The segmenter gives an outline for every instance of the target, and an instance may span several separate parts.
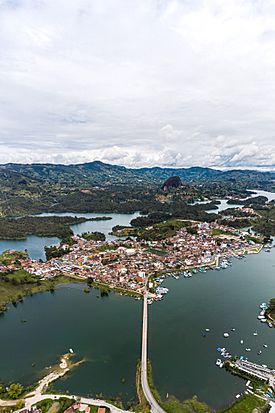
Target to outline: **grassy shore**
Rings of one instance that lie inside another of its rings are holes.
[[[256,409],[255,413],[263,413],[268,411],[266,406],[266,402],[252,395],[244,395],[237,401],[231,406],[222,411],[221,413],[253,413],[255,408]]]
[[[150,413],[150,406],[145,397],[142,389],[141,380],[141,364],[140,359],[137,364],[136,371],[136,390],[138,398],[139,404],[136,406],[134,406],[134,411],[137,413]]]
[[[54,291],[54,288],[58,285],[73,282],[75,282],[75,279],[65,276],[60,276],[48,281],[30,282],[26,283],[23,282],[19,284],[13,284],[12,281],[8,281],[0,280],[0,313],[3,313],[7,308],[7,304],[14,303],[16,306],[16,303],[22,301],[25,296],[31,295],[39,292],[48,291]],[[12,272],[9,276],[11,280],[16,278],[18,280],[22,279],[25,275],[25,271],[20,270],[13,273]]]

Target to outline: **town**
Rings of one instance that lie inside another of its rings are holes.
[[[20,259],[20,263],[23,269],[29,273],[36,276],[41,280],[48,280],[60,275],[82,279],[135,294],[142,294],[149,280],[150,299],[161,299],[163,293],[168,292],[159,286],[160,276],[170,272],[176,277],[176,273],[181,272],[187,277],[192,276],[194,272],[204,272],[208,269],[214,269],[218,270],[229,265],[228,258],[234,256],[241,259],[246,253],[258,253],[262,246],[260,237],[251,237],[249,233],[215,223],[192,223],[192,231],[188,228],[183,227],[173,236],[164,240],[152,241],[136,240],[132,238],[103,241],[87,240],[80,236],[74,235],[72,245],[62,244],[59,248],[64,250],[64,255],[44,262],[32,260],[26,256]],[[1,272],[12,271],[18,263],[17,259],[16,261],[0,268]]]

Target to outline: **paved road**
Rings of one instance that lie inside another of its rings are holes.
[[[142,343],[141,366],[141,381],[143,392],[147,400],[151,407],[151,412],[154,413],[166,413],[159,405],[151,392],[150,388],[148,384],[147,375],[147,353],[148,331],[148,311],[147,294],[147,290],[144,294],[143,313],[142,337]]]
[[[109,403],[102,400],[97,399],[93,399],[82,397],[74,396],[70,396],[66,394],[62,395],[48,394],[36,394],[33,396],[29,397],[25,399],[25,407],[16,412],[20,412],[20,410],[29,409],[32,407],[30,406],[37,404],[39,401],[47,399],[57,400],[62,397],[69,398],[81,403],[90,405],[107,407],[110,409],[111,413],[129,413],[129,412],[121,409]],[[4,401],[0,400],[0,406],[14,405],[17,401]]]

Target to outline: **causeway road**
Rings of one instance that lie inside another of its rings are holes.
[[[147,373],[147,355],[148,333],[148,293],[146,290],[144,293],[143,312],[142,335],[142,343],[141,366],[141,383],[144,395],[146,399],[150,405],[152,413],[166,413],[157,402],[154,397],[152,393],[148,384]]]

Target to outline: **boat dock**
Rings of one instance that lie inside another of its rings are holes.
[[[236,368],[241,371],[260,380],[265,382],[266,383],[273,389],[275,389],[275,370],[269,368],[265,366],[259,365],[246,360],[237,359],[235,362],[230,362],[231,366]]]

